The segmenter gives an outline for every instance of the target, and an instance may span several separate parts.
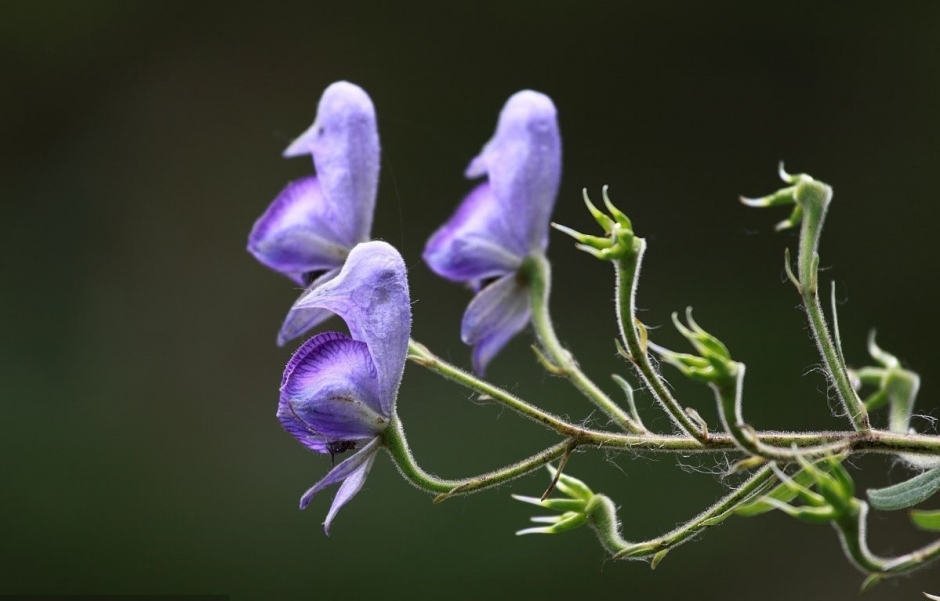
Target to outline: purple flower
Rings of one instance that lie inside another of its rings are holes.
[[[277,416],[283,427],[309,449],[334,456],[350,450],[357,451],[335,466],[300,498],[300,508],[304,509],[316,493],[329,485],[341,483],[324,523],[326,534],[337,512],[361,489],[381,444],[380,436],[394,416],[396,399],[405,364],[411,325],[410,300],[404,264],[399,252],[385,242],[373,241],[355,246],[336,278],[305,293],[297,303],[298,307],[326,310],[339,315],[347,324],[351,336],[333,332],[321,333],[311,338],[297,350],[286,367],[282,381]]]
[[[474,369],[481,375],[487,364],[512,337],[527,325],[530,317],[530,290],[519,270],[527,256],[544,252],[547,246],[549,221],[559,184],[561,167],[561,147],[555,107],[547,95],[527,90],[512,95],[502,109],[495,134],[468,167],[465,174],[468,179],[486,175],[488,180],[476,187],[464,200],[450,220],[431,236],[422,256],[435,273],[456,282],[469,283],[478,292],[464,313],[461,336],[464,342],[473,346]]]
[[[321,96],[314,124],[284,151],[285,158],[311,154],[317,174],[290,182],[256,222],[249,236],[248,250],[262,263],[310,289],[315,289],[336,277],[351,249],[357,244],[370,238],[378,181],[380,152],[375,112],[371,99],[360,87],[347,82],[338,82],[329,86]],[[278,336],[279,345],[304,333],[329,317],[330,313],[322,309],[300,308],[295,305],[288,314]]]

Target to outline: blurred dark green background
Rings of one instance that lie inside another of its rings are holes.
[[[924,375],[920,412],[937,416],[937,230],[940,177],[940,5],[793,2],[744,7],[737,3],[414,3],[56,2],[0,3],[0,186],[3,257],[0,302],[0,593],[232,593],[236,599],[335,598],[545,599],[610,595],[633,599],[854,599],[861,576],[844,560],[833,531],[772,515],[730,522],[671,554],[654,573],[644,564],[610,563],[587,529],[557,537],[513,537],[534,511],[509,499],[509,493],[539,494],[548,478],[530,477],[494,492],[433,505],[380,457],[363,492],[340,514],[328,539],[320,527],[333,492],[298,512],[298,496],[328,469],[328,459],[304,451],[274,420],[279,374],[291,351],[274,346],[275,331],[297,291],[287,280],[261,267],[243,250],[250,225],[287,181],[310,171],[309,161],[280,159],[280,151],[311,122],[322,88],[341,78],[363,85],[377,105],[384,154],[375,235],[398,245],[410,266],[416,337],[462,366],[470,363],[457,331],[469,293],[432,276],[419,259],[425,239],[470,188],[461,171],[491,133],[503,100],[523,87],[548,93],[558,105],[566,165],[555,220],[589,230],[579,190],[606,185],[651,245],[638,300],[658,342],[680,348],[667,316],[691,303],[701,324],[718,334],[748,367],[746,416],[760,428],[844,427],[831,414],[796,295],[782,277],[783,248],[797,239],[771,230],[785,212],[747,210],[735,199],[775,190],[777,161],[830,182],[837,191],[821,249],[825,279],[838,282],[845,353],[855,366],[865,362],[864,336],[875,325],[882,344]],[[445,477],[470,475],[534,452],[553,437],[505,410],[472,404],[468,393],[410,365],[398,404],[419,462]],[[635,456],[587,451],[574,457],[568,469],[620,502],[627,537],[650,537],[692,516],[720,493],[717,459]],[[627,368],[613,354],[612,273],[553,233],[551,255],[557,264],[554,311],[561,336],[600,381]],[[577,421],[589,417],[589,407],[564,383],[542,374],[521,336],[494,362],[492,379]],[[870,524],[875,552],[902,552],[925,539],[900,520],[877,514]],[[909,580],[883,584],[869,599],[918,599],[920,590],[940,591],[936,568]],[[881,458],[866,458],[860,485],[901,480],[906,471]],[[709,391],[672,378],[683,401],[715,421]],[[649,424],[670,427],[642,396]]]

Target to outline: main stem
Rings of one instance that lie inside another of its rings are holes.
[[[438,357],[418,342],[409,341],[409,359],[444,377],[486,396],[501,404],[583,446],[608,449],[627,449],[639,452],[671,453],[692,452],[725,452],[739,450],[732,436],[725,434],[711,434],[704,440],[693,436],[665,435],[647,432],[642,434],[625,434],[584,428],[574,425],[456,367]],[[911,453],[935,457],[940,456],[940,436],[870,430],[866,431],[824,431],[805,433],[758,431],[752,433],[762,442],[779,448],[800,447],[818,447],[835,443],[844,444],[847,452],[870,452],[890,454]]]

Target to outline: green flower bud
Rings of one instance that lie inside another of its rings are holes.
[[[641,241],[635,236],[630,219],[621,211],[615,207],[608,197],[607,186],[603,186],[602,193],[604,204],[609,213],[604,213],[591,202],[586,189],[583,192],[584,202],[591,215],[604,231],[604,236],[595,236],[581,233],[566,226],[552,223],[552,227],[574,238],[579,243],[575,247],[602,260],[616,260],[629,255],[635,255],[640,251]]]
[[[592,502],[595,496],[589,487],[583,482],[565,474],[559,474],[558,470],[551,465],[547,465],[552,480],[555,484],[554,488],[564,494],[568,498],[540,498],[518,495],[511,495],[514,499],[554,511],[560,512],[560,515],[544,516],[537,516],[529,519],[533,522],[548,525],[523,529],[516,532],[517,535],[534,534],[556,534],[577,528],[587,523]]]
[[[649,345],[665,361],[676,367],[686,376],[697,381],[718,385],[732,383],[739,370],[739,364],[731,359],[730,352],[722,342],[699,326],[692,317],[690,307],[685,314],[688,327],[680,322],[675,312],[672,317],[676,328],[693,346],[699,354],[695,355],[675,352],[651,343]]]

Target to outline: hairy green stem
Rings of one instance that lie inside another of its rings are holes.
[[[853,387],[845,366],[828,328],[818,294],[818,270],[819,260],[818,249],[822,228],[833,191],[829,186],[813,180],[802,181],[796,186],[795,197],[803,211],[798,258],[799,288],[808,317],[812,333],[841,403],[856,430],[865,431],[871,428],[866,409]]]
[[[940,558],[940,540],[934,541],[914,551],[892,558],[881,557],[871,552],[867,545],[866,528],[868,505],[861,501],[856,501],[856,511],[844,514],[832,523],[838,533],[844,552],[857,567],[877,579],[897,576],[923,567],[928,563]]]
[[[774,474],[769,467],[762,467],[744,482],[693,519],[662,535],[645,541],[633,542],[624,539],[621,535],[615,507],[612,501],[604,495],[596,495],[594,507],[590,507],[590,522],[603,546],[617,559],[638,559],[652,557],[657,564],[665,552],[690,540],[703,530],[719,522],[737,507],[751,500],[757,495],[763,493],[775,480]]]
[[[689,436],[652,434],[628,434],[600,431],[576,426],[452,365],[435,355],[420,343],[409,341],[409,359],[442,376],[483,395],[560,434],[576,441],[579,446],[661,453],[710,452],[726,452],[739,450],[730,434],[711,434],[704,440]],[[940,436],[902,433],[879,430],[871,430],[866,432],[848,431],[824,431],[803,433],[768,431],[757,431],[752,434],[766,444],[781,448],[789,448],[795,445],[801,449],[837,443],[845,445],[845,451],[861,453],[879,453],[886,454],[909,453],[931,456],[940,456]]]
[[[477,392],[500,403],[525,417],[567,436],[575,435],[584,430],[552,414],[542,410],[512,394],[449,363],[434,354],[425,346],[415,341],[410,339],[408,348],[409,354],[408,358],[448,379]]]
[[[641,342],[636,323],[636,314],[635,299],[641,265],[646,246],[645,241],[637,236],[634,240],[634,251],[613,261],[616,277],[616,306],[617,320],[621,337],[628,353],[628,358],[634,366],[641,380],[673,422],[687,435],[701,441],[706,439],[707,435],[682,408],[670,392],[662,376],[651,363],[645,343]]]
[[[550,371],[566,378],[588,399],[624,431],[635,433],[647,432],[642,425],[636,422],[615,402],[594,383],[581,369],[571,353],[563,347],[556,334],[549,311],[549,304],[551,288],[551,264],[543,254],[534,254],[527,258],[522,267],[522,272],[528,277],[532,298],[532,323],[540,346],[548,360]]]
[[[556,444],[519,462],[475,477],[460,479],[443,479],[424,471],[416,462],[409,448],[401,423],[396,414],[382,435],[383,445],[396,464],[401,474],[416,487],[427,492],[439,494],[437,501],[455,495],[467,494],[493,487],[536,470],[553,460],[573,451],[574,445],[570,439]]]
[[[716,396],[719,418],[723,427],[741,450],[753,456],[779,462],[795,462],[800,457],[818,457],[842,453],[850,443],[843,439],[811,447],[791,448],[780,448],[766,444],[754,429],[744,421],[742,408],[743,394],[743,382],[746,369],[743,363],[733,362],[734,369],[726,379],[710,384]]]

